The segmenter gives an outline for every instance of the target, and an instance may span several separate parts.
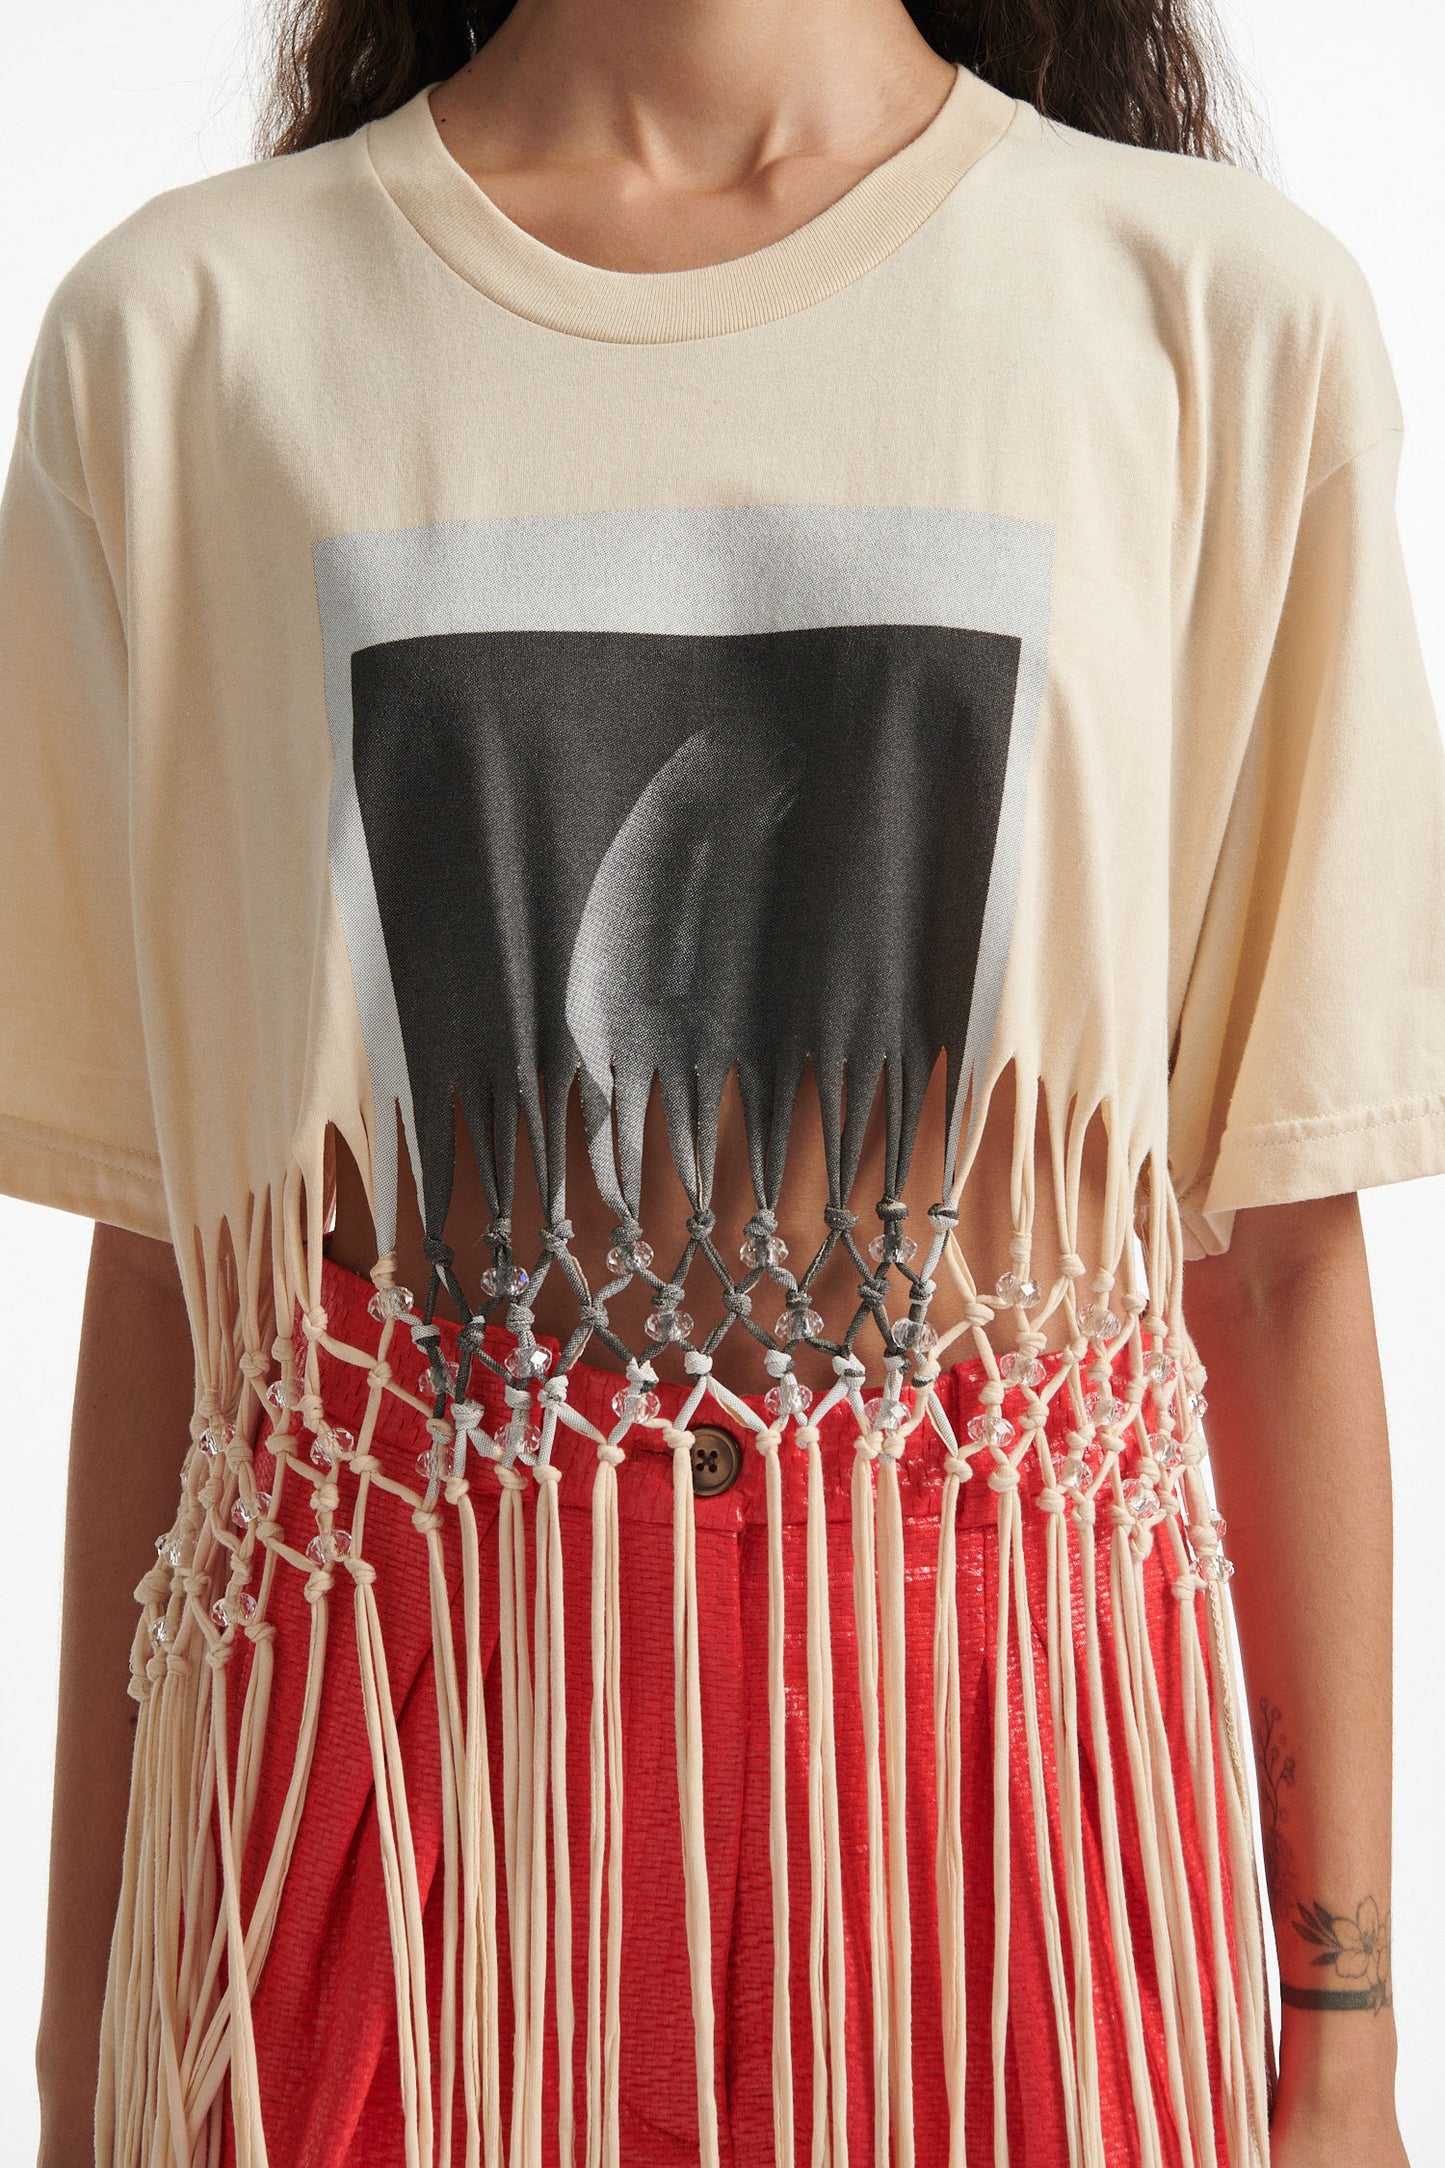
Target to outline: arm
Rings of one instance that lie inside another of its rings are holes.
[[[133,1588],[154,1561],[154,1539],[175,1516],[194,1387],[191,1342],[174,1254],[168,1245],[98,1224],[91,1247],[72,1422],[66,1510],[59,1697],[45,1975],[37,2058],[42,2113],[41,2168],[88,2168],[94,2157],[93,2124],[101,2010],[110,1940],[119,1890],[136,1702],[128,1695],[129,1653],[138,1617]]]
[[[1280,2081],[1272,2126],[1273,2168],[1404,2168],[1393,2103],[1395,2032],[1389,1997],[1392,1520],[1388,1437],[1365,1249],[1356,1195],[1240,1211],[1228,1251],[1187,1266],[1186,1309],[1208,1380],[1210,1460],[1237,1574],[1231,1583],[1256,1744],[1266,1868],[1283,1992]]]

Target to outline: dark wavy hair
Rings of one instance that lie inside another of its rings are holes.
[[[935,51],[1051,118],[1101,137],[1230,163],[1259,164],[1260,126],[1207,0],[905,0],[916,27]],[[256,140],[259,155],[279,155],[343,136],[394,109],[424,85],[453,75],[506,19],[515,0],[282,0]]]

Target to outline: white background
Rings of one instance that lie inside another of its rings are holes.
[[[1375,293],[1408,420],[1399,505],[1415,600],[1438,701],[1445,679],[1445,622],[1439,604],[1445,567],[1445,250],[1445,174],[1439,153],[1445,34],[1426,0],[1236,0],[1225,20],[1274,132],[1280,178],[1291,194],[1344,240],[1363,264]],[[20,379],[46,298],[62,273],[87,245],[149,195],[249,157],[249,63],[264,35],[256,9],[207,0],[73,0],[68,8],[15,10],[7,27],[0,121],[0,425],[7,449]],[[89,1225],[0,1198],[0,1449],[11,1530],[0,1578],[0,1735],[6,1746],[0,1817],[5,1892],[0,1973],[0,2168],[33,2159],[37,2125],[31,2056],[40,1985],[67,1426]],[[1445,1436],[1445,1406],[1436,1365],[1445,1319],[1445,1178],[1366,1193],[1365,1210],[1395,1454],[1397,1535],[1396,2010],[1402,2045],[1400,2109],[1415,2168],[1445,2161],[1439,2042],[1445,2031],[1445,1881],[1440,1872],[1440,1800],[1445,1788],[1445,1622],[1435,1474]],[[1336,1563],[1344,1583],[1352,1570],[1347,1550]]]

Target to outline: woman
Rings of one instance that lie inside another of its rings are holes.
[[[66,275],[36,342],[0,529],[6,665],[0,1179],[97,1219],[73,1445],[51,1939],[41,2046],[46,2162],[104,2161],[1240,2163],[1398,2168],[1389,1983],[1389,1462],[1356,1190],[1445,1168],[1445,776],[1394,532],[1398,400],[1364,281],[1341,246],[1225,153],[1218,74],[1177,9],[968,8],[521,0],[510,13],[334,0],[288,33],[265,159],[146,204]],[[1275,2069],[1252,1860],[1246,1717],[1229,1672],[1239,1620],[1284,2009]],[[141,1553],[160,1529],[134,1642],[134,1756],[111,1660]]]

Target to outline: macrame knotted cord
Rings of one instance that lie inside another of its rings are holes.
[[[274,1936],[314,1761],[333,1596],[349,1579],[394,1973],[405,2158],[419,2168],[462,2148],[470,2168],[539,2168],[545,2062],[558,2042],[556,2143],[594,2168],[618,2168],[624,1801],[619,1497],[629,1430],[650,1425],[673,1464],[674,1716],[702,2160],[719,2157],[691,1426],[705,1394],[754,1437],[763,1462],[768,1571],[769,1851],[773,1928],[773,2128],[778,2161],[794,2159],[784,1626],[783,1455],[803,1456],[811,2160],[847,2168],[847,1972],[835,1700],[854,1689],[834,1673],[822,1423],[847,1406],[857,1422],[852,1488],[854,1618],[866,1770],[875,2150],[899,2168],[913,2160],[912,1902],[907,1866],[903,1471],[927,1422],[941,1471],[932,1662],[936,1906],[951,2168],[965,2160],[967,1919],[956,1529],[964,1486],[980,1478],[996,1493],[991,2074],[995,2160],[1007,2162],[1010,1894],[1020,1844],[1034,1865],[1071,2168],[1103,2168],[1093,2002],[1100,1934],[1117,1994],[1142,2168],[1163,2168],[1167,2116],[1183,2158],[1204,2168],[1217,2158],[1204,1982],[1217,2015],[1220,2108],[1230,2168],[1261,2161],[1270,2078],[1248,1771],[1235,1705],[1225,1561],[1202,1475],[1202,1370],[1182,1323],[1182,1233],[1161,1155],[1119,1161],[1116,1199],[1141,1194],[1147,1207],[1137,1279],[1123,1212],[1094,1269],[1073,1249],[1087,1108],[1049,1125],[1046,1159],[1066,1243],[1051,1285],[1030,1278],[1038,1097],[1018,1096],[1010,1258],[992,1293],[982,1294],[956,1241],[957,1195],[930,1210],[927,1253],[918,1259],[891,1192],[865,1259],[852,1212],[830,1204],[820,1249],[794,1279],[768,1205],[748,1222],[744,1273],[730,1277],[698,1199],[683,1259],[655,1274],[637,1221],[620,1221],[614,1279],[591,1292],[555,1219],[529,1290],[503,1213],[489,1233],[493,1298],[473,1312],[444,1243],[428,1238],[434,1283],[419,1313],[385,1257],[374,1268],[377,1344],[354,1348],[332,1331],[321,1301],[321,1184],[301,1161],[207,1253],[194,1420],[177,1519],[142,1584],[132,1686],[141,1704],[121,1900],[108,1992],[97,2125],[100,2158],[201,2163],[226,2100],[245,2168],[266,2160],[251,2000]],[[394,1501],[424,1547],[439,1737],[440,1981],[430,1984],[407,1784],[366,1526]],[[561,1428],[592,1441],[591,1686],[582,2091],[572,2102],[573,1970],[560,1475],[550,1449]],[[267,1750],[277,1576],[295,1572],[307,1600],[306,1687],[285,1790],[265,1857],[244,1869]],[[498,1874],[484,1690],[481,1550],[473,1487],[496,1483],[502,1873]],[[566,1375],[592,1336],[623,1358],[633,1403],[608,1434],[567,1405]],[[1177,1604],[1180,1740],[1169,1735],[1144,1564],[1162,1545]],[[768,1422],[712,1372],[712,1353],[729,1330],[760,1341],[771,1383]],[[388,1472],[375,1443],[387,1402],[408,1407],[432,1437],[420,1489]],[[946,1349],[967,1334],[985,1375],[968,1437],[955,1436],[936,1389]],[[824,1263],[842,1249],[859,1274],[860,1308],[840,1341],[821,1342],[812,1299]],[[529,1306],[547,1270],[562,1272],[577,1296],[579,1327],[549,1366]],[[636,1356],[613,1333],[608,1304],[636,1277],[650,1284],[660,1333]],[[329,1418],[321,1356],[363,1372],[366,1410],[354,1439]],[[680,1302],[694,1260],[724,1284],[721,1322],[695,1347]],[[649,1409],[652,1353],[679,1343],[692,1386],[670,1424]],[[513,2039],[511,2107],[502,2098],[497,1898],[508,1919]],[[814,1407],[792,1372],[793,1334],[833,1350],[835,1383]],[[1088,1754],[1107,1922],[1091,1918],[1085,1884],[1084,1754]],[[494,1370],[510,1410],[497,1439],[482,1436],[465,1366]],[[1124,1784],[1142,1884],[1144,1951],[1135,1952],[1116,1782]],[[1162,2091],[1146,2049],[1141,1957],[1161,1986]],[[940,1338],[925,1321],[937,1274],[958,1283],[961,1321]],[[458,1366],[444,1365],[432,1306],[443,1292],[457,1309]],[[886,1334],[880,1397],[854,1344],[871,1319]],[[292,1494],[307,1498],[317,1531],[305,1555],[287,1539]],[[442,1535],[454,1519],[461,1570],[459,1652]],[[404,1326],[427,1368],[417,1393],[397,1375]],[[777,1336],[758,1323],[754,1298],[772,1282],[784,1302]],[[505,1321],[520,1359],[504,1373],[483,1336]],[[230,1707],[229,1661],[244,1638],[251,1650],[238,1710]],[[1185,1808],[1204,1862],[1197,1894],[1184,1861]],[[889,1323],[889,1280],[908,1289],[907,1317]],[[1046,1515],[1039,1556],[1024,1535],[1033,1510]],[[263,1444],[275,1469],[264,1495],[254,1465]]]

